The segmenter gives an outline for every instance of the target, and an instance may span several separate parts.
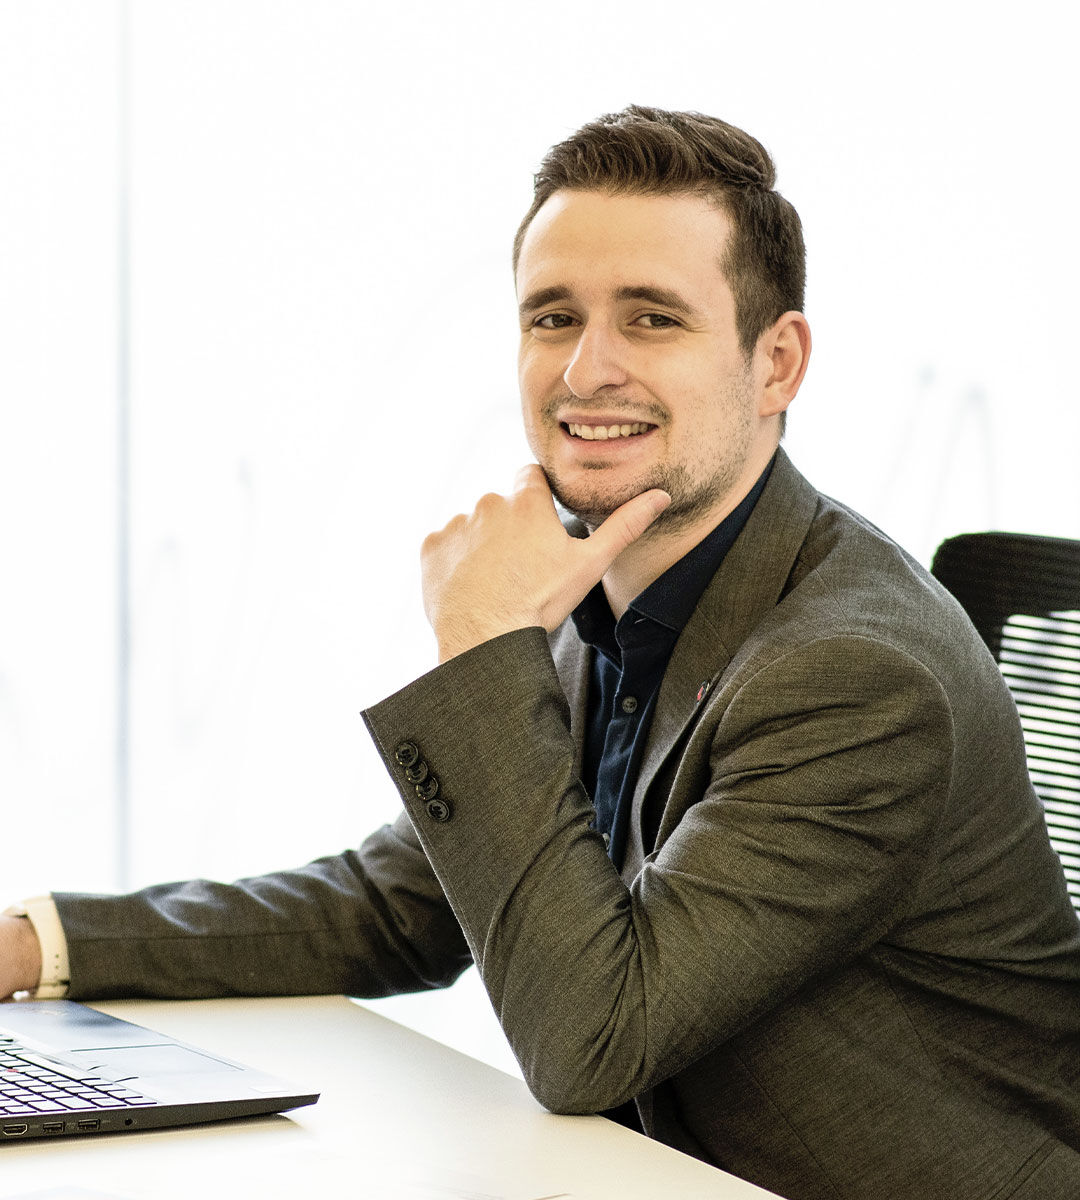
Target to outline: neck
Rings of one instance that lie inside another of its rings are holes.
[[[688,553],[727,517],[749,493],[765,468],[777,446],[771,445],[767,452],[753,455],[747,462],[736,484],[718,500],[690,522],[667,527],[662,514],[656,523],[619,555],[601,580],[609,604],[616,619],[620,619],[632,600],[673,565]]]

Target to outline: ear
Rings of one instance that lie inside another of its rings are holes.
[[[759,339],[755,354],[764,378],[759,416],[767,417],[783,413],[796,395],[805,374],[811,351],[811,335],[808,322],[802,312],[790,311],[782,315]]]

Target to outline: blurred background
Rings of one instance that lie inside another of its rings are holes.
[[[434,646],[419,605],[419,541],[486,490],[506,490],[527,454],[517,415],[510,243],[543,151],[588,119],[634,102],[708,111],[749,129],[774,153],[781,189],[802,213],[809,251],[807,312],[816,338],[810,372],[789,418],[788,452],[816,485],[866,513],[926,564],[939,540],[955,532],[992,528],[1080,535],[1076,347],[1077,8],[1060,3],[752,3],[579,0],[575,5],[259,0],[0,0],[0,899],[52,888],[107,890],[195,874],[229,878],[291,865],[351,846],[398,811],[397,796],[370,746],[358,711],[432,666]]]

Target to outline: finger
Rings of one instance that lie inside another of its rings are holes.
[[[606,563],[605,570],[627,546],[638,539],[671,503],[671,495],[659,489],[652,489],[634,497],[615,510],[587,539],[587,543],[597,555],[600,561]]]
[[[530,463],[520,469],[515,477],[514,492],[520,492],[535,487],[540,487],[550,495],[550,490],[545,473],[537,463]]]

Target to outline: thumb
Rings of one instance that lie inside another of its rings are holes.
[[[671,503],[671,495],[659,489],[651,489],[632,498],[609,515],[605,520],[588,538],[587,544],[608,567],[618,555],[645,532],[653,522]]]

